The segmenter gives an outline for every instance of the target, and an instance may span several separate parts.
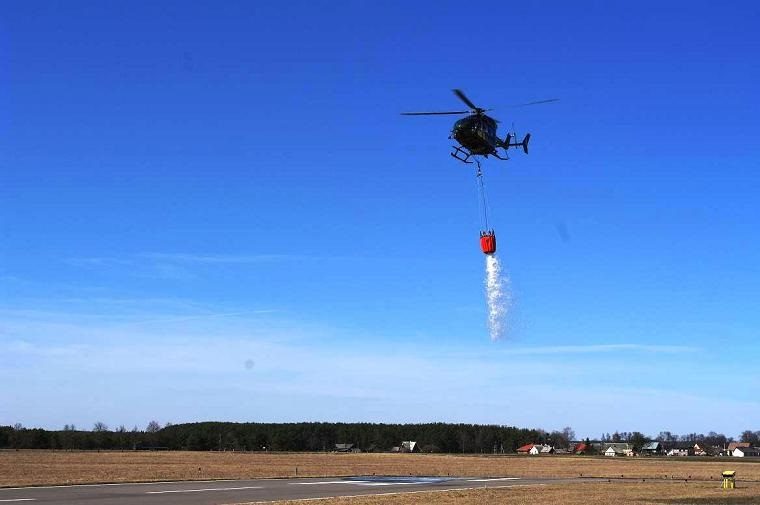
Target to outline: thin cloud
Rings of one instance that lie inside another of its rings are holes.
[[[253,310],[233,312],[221,312],[202,314],[152,319],[139,320],[121,324],[118,327],[137,325],[160,324],[183,322],[187,321],[211,319],[217,319],[235,317],[262,315],[276,313],[277,311],[273,309],[262,309],[260,310]]]
[[[564,346],[547,346],[519,348],[503,351],[503,354],[512,355],[536,355],[559,354],[595,354],[599,353],[634,352],[664,354],[669,354],[692,353],[700,351],[700,348],[687,346],[669,345],[653,345],[626,343],[619,344],[607,344]]]
[[[102,268],[123,266],[134,267],[149,267],[153,269],[164,267],[174,267],[179,268],[191,265],[250,265],[281,262],[308,261],[387,261],[388,257],[363,256],[290,254],[257,253],[253,254],[211,253],[157,252],[143,252],[124,256],[116,256],[76,257],[63,259],[66,263],[73,266],[93,268]],[[405,261],[410,261],[415,258],[404,258]]]
[[[257,254],[207,254],[172,252],[144,252],[122,257],[118,256],[76,257],[63,259],[65,263],[73,266],[87,268],[112,268],[116,267],[147,268],[154,272],[166,277],[187,275],[188,271],[183,270],[191,265],[249,265],[279,262],[334,259],[341,259],[337,256],[319,256],[272,254],[263,253]]]
[[[141,253],[139,257],[152,260],[188,263],[215,264],[246,264],[279,261],[284,261],[304,259],[306,257],[294,255],[268,254],[200,254],[178,253]]]
[[[73,257],[71,258],[65,258],[64,262],[73,266],[86,267],[101,267],[124,266],[134,265],[134,260],[126,257]]]

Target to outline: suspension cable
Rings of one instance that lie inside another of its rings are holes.
[[[481,212],[481,221],[485,231],[490,231],[489,222],[489,211],[486,192],[484,184],[484,178],[482,169],[478,160],[476,160],[477,164],[476,177],[476,182],[478,190],[478,201]]]

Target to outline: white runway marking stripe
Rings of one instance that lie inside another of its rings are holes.
[[[181,490],[173,490],[153,491],[149,491],[145,494],[156,494],[179,493],[208,492],[211,491],[229,491],[238,490],[259,489],[263,488],[260,486],[245,486],[243,487],[236,487],[214,488],[191,489]]]
[[[18,490],[27,489],[47,489],[62,488],[85,487],[127,486],[157,485],[166,484],[174,484],[189,481],[176,481],[160,481],[138,482],[109,483],[91,484],[68,484],[60,485],[38,486],[24,486],[16,487],[0,488],[0,491]],[[213,479],[211,480],[194,480],[191,482],[200,483],[236,482],[240,479]],[[256,479],[259,480],[272,480],[270,479]]]
[[[288,484],[295,485],[312,485],[333,484],[339,484],[346,483],[346,481],[321,481],[317,482],[296,482],[290,483]]]
[[[366,486],[384,486],[407,485],[414,485],[427,484],[427,482],[407,482],[401,481],[385,482],[354,480],[349,481],[345,480],[339,481],[331,481],[309,482],[301,482],[289,483],[292,485],[312,485],[335,484],[342,484]]]
[[[385,486],[406,485],[415,485],[426,484],[423,482],[384,482],[362,481],[347,482],[349,483],[358,485],[369,486]]]
[[[0,502],[13,502],[32,501],[36,501],[36,499],[34,498],[19,498],[15,499],[0,499]]]
[[[484,482],[501,481],[516,480],[520,480],[520,478],[518,477],[504,477],[502,478],[493,478],[473,479],[469,479],[468,482]]]

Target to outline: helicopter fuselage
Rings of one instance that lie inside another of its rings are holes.
[[[473,155],[483,155],[496,154],[496,147],[501,147],[501,143],[496,134],[497,126],[496,121],[487,115],[481,113],[470,115],[455,122],[450,138],[454,138],[457,141]]]

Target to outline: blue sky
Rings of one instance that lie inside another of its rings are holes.
[[[3,4],[0,17],[0,381],[0,424],[38,426],[145,425],[149,420],[478,422],[558,429],[570,424],[582,437],[620,430],[727,433],[758,428],[760,378],[747,360],[760,351],[758,202],[760,9],[755,2],[579,2],[496,2],[468,8],[457,2],[309,2],[259,2],[14,2]],[[505,340],[488,339],[474,170],[448,157],[451,117],[403,118],[398,111],[457,109],[456,86],[502,121],[500,135],[513,123],[519,133],[532,132],[531,153],[484,164],[493,222],[514,300]],[[556,104],[523,108],[508,105],[556,97]]]

